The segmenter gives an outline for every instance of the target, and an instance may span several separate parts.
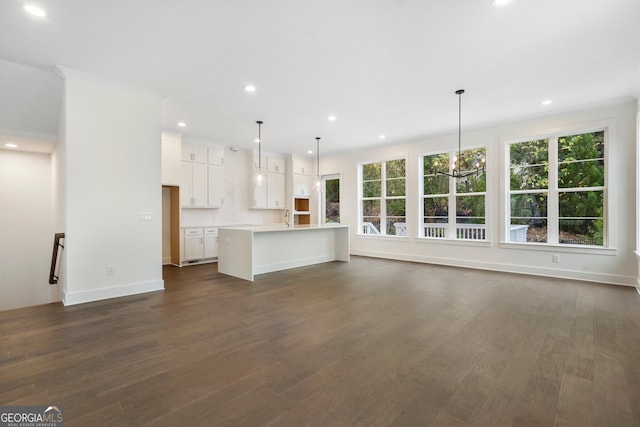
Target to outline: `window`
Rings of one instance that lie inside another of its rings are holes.
[[[509,189],[510,228],[507,241],[575,245],[605,246],[606,242],[604,217],[606,193],[605,178],[605,130],[594,132],[558,135],[542,139],[519,142],[509,144]]]
[[[451,172],[452,168],[457,162],[457,153],[451,152],[422,156],[422,223],[420,229],[420,237],[437,238],[448,238],[472,240],[486,240],[487,236],[485,212],[486,192],[486,175],[483,170],[464,178],[453,178],[437,172],[442,171]],[[486,159],[486,147],[463,150],[460,154],[463,172],[467,169],[471,170],[478,159]]]
[[[383,235],[393,235],[402,236],[406,235],[406,163],[405,159],[394,160],[360,164],[361,190],[361,225],[360,229],[362,234]]]
[[[324,223],[340,223],[340,175],[331,175],[329,176],[323,176],[324,186],[323,198],[324,212]]]

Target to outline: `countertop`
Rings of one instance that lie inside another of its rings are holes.
[[[242,230],[246,231],[259,232],[294,231],[323,229],[342,228],[348,227],[348,225],[340,224],[316,224],[298,225],[274,224],[269,225],[238,226],[219,226],[218,229]]]

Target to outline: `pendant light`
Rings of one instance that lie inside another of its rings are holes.
[[[254,172],[256,185],[261,186],[264,179],[264,171],[262,167],[261,156],[261,125],[264,123],[261,121],[255,121],[258,125],[258,161],[257,166]]]
[[[316,186],[315,186],[317,191],[320,191],[321,183],[321,178],[319,166],[320,164],[320,154],[319,149],[320,137],[316,137],[316,143],[317,147],[316,154],[316,159],[317,165],[316,170],[317,174],[316,181]]]
[[[438,161],[433,163],[434,170],[433,171],[434,175],[444,175],[455,178],[464,178],[474,174],[479,175],[480,173],[485,171],[485,159],[483,156],[479,156],[474,160],[473,169],[465,172],[463,169],[461,151],[461,97],[465,92],[462,88],[454,93],[458,95],[459,101],[459,112],[458,135],[458,155],[454,162],[454,167],[452,172],[446,171],[438,171]]]

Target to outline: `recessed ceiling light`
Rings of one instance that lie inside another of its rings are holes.
[[[254,141],[255,143],[259,143],[260,141],[257,137]]]
[[[255,86],[251,84],[247,84],[245,87],[245,91],[250,92],[254,92],[256,91],[256,87]]]
[[[551,105],[553,101],[549,99],[545,100],[544,99],[541,103],[541,105],[546,106]]]
[[[46,17],[46,13],[43,9],[36,5],[32,4],[26,4],[24,7],[25,11],[26,11],[32,15],[39,17]]]
[[[177,125],[180,127],[185,127],[186,125],[186,123],[181,121],[182,122],[178,122]]]
[[[504,5],[510,2],[512,0],[492,0],[492,4],[495,6],[496,6]]]
[[[309,154],[313,154],[313,150],[308,150],[307,153]]]
[[[328,118],[329,121],[335,121],[337,117],[334,115],[329,115]]]
[[[383,134],[380,134],[379,137],[380,139],[384,139],[387,137]]]
[[[6,142],[5,147],[10,148],[16,148],[18,147],[17,144],[13,143],[7,143]]]

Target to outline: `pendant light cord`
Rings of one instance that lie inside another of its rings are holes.
[[[458,163],[457,168],[458,172],[458,176],[461,176],[462,170],[461,146],[461,96],[465,91],[461,89],[462,90],[457,90],[456,93],[459,97],[459,127],[458,125],[459,131],[459,138]]]
[[[321,138],[320,137],[316,137],[317,145],[317,176],[318,182],[320,179],[319,160],[320,153],[319,152],[319,143]]]
[[[258,132],[259,136],[258,137],[258,141],[259,147],[258,145],[259,153],[259,158],[258,169],[258,173],[260,173],[261,169],[261,126],[263,122],[262,121],[258,121],[255,123],[257,123],[259,127]]]

